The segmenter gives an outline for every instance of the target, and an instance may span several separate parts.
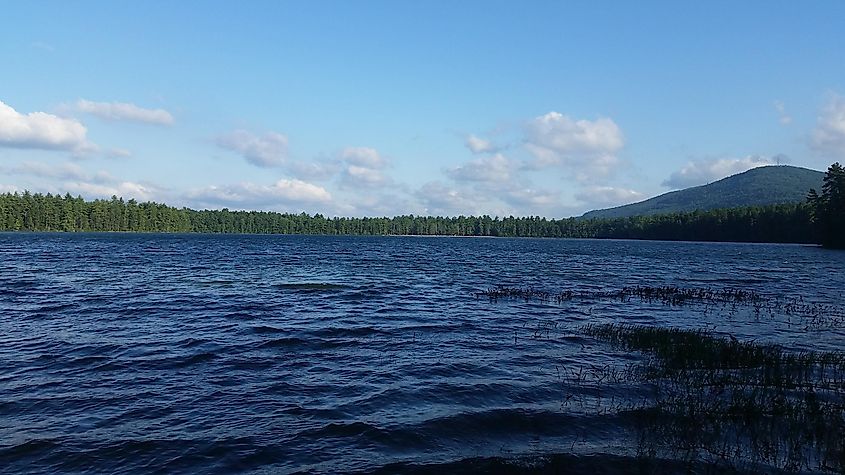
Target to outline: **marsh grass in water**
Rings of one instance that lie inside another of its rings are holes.
[[[635,286],[612,290],[579,290],[569,289],[553,292],[526,287],[514,287],[498,285],[473,294],[478,298],[487,298],[492,302],[506,301],[511,300],[561,304],[573,301],[607,301],[625,303],[656,303],[669,306],[685,306],[698,305],[706,311],[712,310],[727,311],[729,316],[742,308],[747,309],[757,318],[783,316],[790,325],[799,325],[809,328],[838,328],[845,324],[845,308],[835,305],[806,301],[803,296],[785,297],[781,295],[770,296],[755,291],[732,288],[685,288],[674,286]]]
[[[642,352],[646,359],[641,363],[624,369],[600,368],[592,370],[591,383],[601,378],[612,383],[640,383],[650,387],[651,395],[641,401],[615,405],[611,410],[635,414],[639,454],[646,458],[670,455],[692,463],[709,462],[721,467],[768,470],[841,472],[845,470],[845,352],[788,352],[778,346],[739,341],[731,337],[724,338],[702,330],[686,330],[622,324],[604,324],[583,326],[582,332],[624,350]],[[594,402],[594,407],[607,409],[610,401]]]

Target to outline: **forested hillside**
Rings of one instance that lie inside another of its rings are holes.
[[[612,218],[673,213],[736,207],[763,206],[778,204],[804,202],[810,188],[820,189],[824,174],[815,170],[791,166],[766,166],[753,169],[704,185],[671,192],[640,202],[613,208],[591,211],[585,214],[584,218]]]

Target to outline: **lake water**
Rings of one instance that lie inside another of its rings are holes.
[[[845,288],[845,254],[806,246],[578,240],[372,237],[81,234],[0,234],[0,465],[5,471],[114,473],[185,472],[425,472],[471,470],[479,460],[512,459],[528,471],[551,461],[553,453],[571,457],[571,462],[610,467],[634,453],[624,414],[603,414],[567,402],[574,391],[560,370],[623,363],[639,358],[582,335],[578,330],[588,322],[627,322],[713,330],[795,349],[844,350],[845,332],[841,326],[804,325],[794,317],[753,315],[742,310],[666,306],[660,303],[577,300],[560,304],[518,300],[493,302],[474,294],[499,284],[548,290],[612,290],[633,285],[750,289],[768,296],[800,296],[808,301],[839,305]],[[610,390],[608,397],[633,397]]]

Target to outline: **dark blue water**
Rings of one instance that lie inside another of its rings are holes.
[[[528,286],[549,291],[615,289],[628,285],[678,285],[684,287],[738,287],[773,296],[801,295],[811,301],[840,304],[845,283],[845,254],[800,246],[573,240],[77,234],[0,234],[0,471],[112,473],[187,472],[400,472],[451,463],[451,469],[498,456],[533,468],[565,455],[607,466],[634,451],[624,414],[602,414],[564,402],[574,390],[561,375],[561,368],[624,363],[637,358],[580,335],[584,323],[620,321],[709,329],[801,349],[844,349],[845,335],[841,327],[807,326],[783,316],[762,318],[746,313],[595,300],[556,304],[516,301],[494,303],[473,294],[494,285]]]

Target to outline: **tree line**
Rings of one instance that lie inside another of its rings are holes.
[[[821,193],[811,190],[806,203],[710,210],[622,218],[590,219],[575,218],[549,219],[537,216],[521,217],[460,216],[454,217],[408,215],[392,217],[354,218],[258,211],[198,210],[174,207],[152,202],[139,202],[116,197],[87,201],[80,197],[25,192],[0,194],[0,230],[5,231],[246,233],[255,234],[494,236],[503,237],[600,238],[793,243],[820,243],[832,247],[845,247],[845,170],[836,162],[826,173]]]
[[[460,216],[454,217],[405,215],[396,217],[354,218],[256,211],[200,210],[173,207],[153,202],[126,201],[115,196],[108,200],[87,201],[79,197],[24,192],[0,194],[0,231],[124,232],[165,232],[355,235],[410,235],[650,239],[758,242],[816,242],[815,233],[811,223],[813,212],[808,204],[795,204],[729,209],[610,219],[548,219],[537,216],[521,217]]]

